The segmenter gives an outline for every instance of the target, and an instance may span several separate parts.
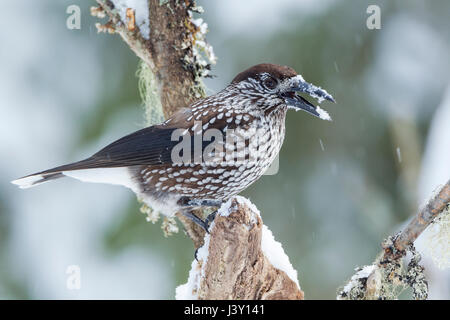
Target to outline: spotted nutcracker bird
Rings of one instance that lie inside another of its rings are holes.
[[[87,159],[40,172],[12,181],[21,188],[27,188],[52,180],[68,176],[82,181],[123,185],[129,188],[150,207],[167,216],[172,216],[179,211],[207,230],[209,219],[204,221],[193,214],[191,210],[206,207],[219,207],[222,202],[245,189],[263,175],[279,152],[285,136],[285,118],[288,109],[301,110],[325,120],[331,120],[327,112],[309,102],[296,93],[303,92],[317,99],[320,104],[324,99],[334,102],[333,97],[324,90],[307,82],[290,67],[271,64],[259,64],[239,73],[226,88],[215,94],[197,101],[188,107],[178,111],[163,123],[142,129],[121,138],[105,147]]]

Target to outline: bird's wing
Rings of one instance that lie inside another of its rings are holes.
[[[64,171],[97,168],[103,168],[126,167],[142,165],[151,165],[172,164],[172,149],[181,141],[180,132],[173,136],[175,130],[180,130],[184,131],[184,135],[190,136],[192,146],[194,145],[194,141],[192,129],[194,124],[194,119],[192,110],[186,108],[179,111],[162,124],[149,127],[142,129],[121,138],[113,142],[96,153],[92,156],[84,160],[57,167],[37,173],[45,175]],[[235,123],[228,123],[225,118],[217,119],[209,128],[215,128],[221,130],[226,127],[231,128],[236,127]],[[214,112],[211,112],[207,115],[202,117],[203,123],[208,123],[211,118],[215,118]],[[207,141],[202,141],[202,150],[211,142]],[[194,152],[193,147],[191,152]]]
[[[142,129],[126,136],[110,144],[92,156],[84,160],[60,166],[23,177],[12,182],[18,185],[22,188],[26,188],[67,175],[67,172],[87,169],[129,167],[139,165],[157,165],[171,162],[171,151],[173,146],[179,142],[170,140],[175,128],[167,128],[160,125]]]
[[[176,128],[167,128],[160,126],[152,126],[137,131],[121,138],[115,141],[102,149],[89,158],[81,161],[47,170],[44,173],[52,172],[96,168],[126,167],[138,165],[157,165],[171,163],[171,150],[179,141],[171,141],[172,134]]]
[[[182,128],[183,119],[190,115],[191,110],[187,108],[183,108],[177,112],[168,120],[161,124],[147,127],[125,136],[111,143],[87,159],[57,167],[38,173],[43,174],[72,170],[99,168],[103,168],[126,167],[138,165],[156,165],[172,163],[171,158],[171,150],[180,140],[172,141],[172,135],[175,130]]]
[[[153,126],[145,128],[123,137],[107,146],[92,156],[92,165],[98,165],[99,167],[118,166],[149,165],[155,165],[169,163],[171,162],[171,150],[179,141],[172,141],[171,137],[176,128],[163,128],[159,126]]]
[[[182,109],[171,118],[162,124],[142,129],[126,136],[112,143],[101,150],[88,159],[79,162],[80,168],[75,163],[73,169],[85,169],[87,165],[89,168],[106,167],[125,167],[137,165],[149,165],[172,164],[172,149],[184,139],[181,135],[189,137],[191,149],[191,160],[194,155],[194,128],[196,127],[191,109]],[[209,125],[201,127],[204,135],[206,129],[214,128],[221,131],[225,128],[233,129],[237,126],[235,122],[230,123],[226,121],[226,118],[216,119],[216,113],[211,112],[207,115],[202,117],[203,123]],[[201,144],[202,150],[212,142],[209,140],[203,140]],[[241,120],[240,126],[245,127],[248,121]],[[209,119],[215,118],[214,124],[209,124]],[[173,131],[180,130],[176,133]]]

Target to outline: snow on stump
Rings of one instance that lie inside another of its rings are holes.
[[[257,208],[245,198],[236,196],[222,205],[210,229],[210,234],[205,235],[204,244],[197,252],[197,260],[193,260],[187,283],[179,286],[176,290],[176,299],[180,300],[185,299],[245,299],[249,300],[272,299],[303,299],[304,295],[300,288],[297,278],[297,273],[292,266],[280,243],[274,240],[272,233],[263,223]]]

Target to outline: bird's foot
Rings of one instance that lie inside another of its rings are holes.
[[[215,217],[217,213],[217,210],[209,214],[205,220],[203,220],[191,212],[189,211],[183,211],[183,215],[193,222],[199,226],[207,233],[209,233],[209,229],[210,225],[214,220]]]
[[[219,208],[222,204],[223,202],[222,200],[206,199],[197,199],[181,198],[179,202],[181,206],[188,208],[209,207],[215,207]]]
[[[194,253],[194,257],[197,262],[198,262],[198,252],[199,248],[196,248]]]
[[[217,214],[218,210],[215,210],[215,211],[209,214],[205,220],[206,225],[207,223],[208,229],[210,225],[213,221],[214,221],[215,217]]]
[[[182,214],[190,220],[202,228],[205,232],[209,233],[208,229],[208,225],[205,221],[198,217],[196,215],[189,211],[183,211]]]
[[[202,223],[201,227],[209,234],[209,229],[211,225],[212,221],[213,222],[218,211],[216,210],[208,215],[204,221],[198,218],[198,217],[196,218],[202,221]],[[198,247],[195,251],[194,256],[195,260],[198,261],[198,252],[199,248]]]

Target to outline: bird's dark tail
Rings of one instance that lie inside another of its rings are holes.
[[[79,170],[80,168],[87,167],[85,164],[88,159],[84,160],[57,167],[43,171],[28,175],[12,181],[10,182],[16,185],[23,189],[32,187],[53,180],[65,177],[64,171],[73,170]]]
[[[128,169],[125,167],[114,166],[97,161],[91,157],[81,161],[57,167],[23,177],[10,182],[24,189],[29,188],[49,181],[67,176],[86,182],[104,183],[122,185],[132,188],[132,177]]]
[[[27,176],[12,181],[10,182],[19,186],[19,188],[23,189],[32,187],[46,182],[52,180],[60,178],[65,176],[60,172],[56,172],[58,173],[38,174],[34,174]]]

